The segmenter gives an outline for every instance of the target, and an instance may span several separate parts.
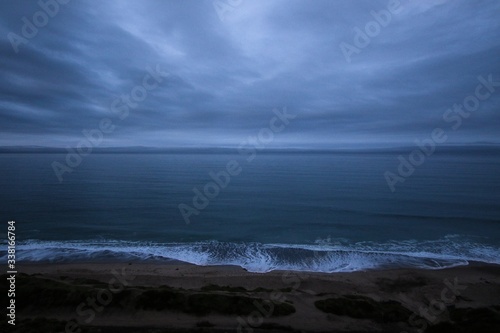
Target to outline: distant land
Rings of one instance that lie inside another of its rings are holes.
[[[157,147],[135,146],[126,146],[124,147],[94,147],[90,153],[105,154],[169,154],[173,153],[206,154],[221,153],[219,154],[238,153],[238,147]],[[412,146],[380,147],[336,147],[332,148],[318,147],[311,147],[307,148],[303,147],[285,147],[287,148],[267,147],[255,150],[260,154],[271,153],[406,153],[419,147],[414,145]],[[435,152],[445,153],[446,152],[480,153],[486,151],[500,151],[500,143],[480,142],[482,143],[464,144],[456,144],[438,145]],[[0,146],[0,154],[11,153],[37,153],[60,154],[65,154],[76,147],[69,148],[38,146]]]

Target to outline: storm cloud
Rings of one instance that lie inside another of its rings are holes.
[[[82,131],[98,128],[101,119],[111,119],[116,129],[104,137],[103,146],[143,146],[166,147],[201,146],[236,146],[268,124],[275,108],[285,108],[297,117],[284,131],[276,135],[273,145],[277,147],[336,147],[346,145],[404,145],[428,137],[435,127],[441,127],[448,131],[450,143],[500,142],[500,87],[496,87],[464,121],[456,131],[442,118],[446,111],[475,92],[481,78],[500,82],[500,2],[495,0],[473,1],[438,1],[396,0],[368,1],[297,0],[113,1],[3,1],[0,16],[0,134],[0,145],[39,145],[60,147],[76,144],[83,136]],[[147,96],[130,108],[127,118],[121,119],[111,105],[142,85],[145,75],[158,66],[166,74],[156,88],[147,91]]]

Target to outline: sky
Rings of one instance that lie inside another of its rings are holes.
[[[0,145],[76,146],[92,133],[94,146],[211,147],[236,147],[253,136],[269,147],[401,146],[432,138],[433,129],[440,128],[448,135],[445,144],[470,143],[500,143],[500,84],[479,87],[481,79],[500,82],[500,0],[464,1],[428,1],[406,0],[397,1],[271,0],[95,1],[41,0],[37,1],[2,1],[0,15]],[[281,130],[270,132],[272,120],[285,111],[290,119],[274,121]],[[452,110],[465,101],[469,103],[470,112]],[[478,88],[482,98],[474,97]]]

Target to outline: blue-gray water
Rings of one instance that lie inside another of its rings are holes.
[[[84,157],[83,163],[59,183],[51,167],[53,161],[64,162],[65,154],[0,154],[1,218],[6,233],[8,220],[15,220],[18,245],[18,260],[30,261],[123,260],[180,260],[197,264],[236,264],[253,271],[267,271],[273,269],[291,269],[330,272],[397,266],[432,268],[463,264],[471,260],[500,263],[500,157],[496,153],[467,153],[455,152],[430,156],[403,184],[397,184],[395,193],[391,192],[383,176],[385,171],[397,171],[397,153],[260,153],[250,163],[237,154],[221,153],[119,154],[92,154]],[[203,186],[211,180],[209,172],[222,170],[231,159],[239,160],[242,170],[198,216],[192,215],[190,224],[185,223],[177,207],[181,203],[192,204],[194,186],[203,191]],[[6,261],[6,251],[2,249],[0,256]]]

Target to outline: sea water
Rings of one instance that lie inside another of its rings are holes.
[[[5,236],[2,242],[6,243],[7,221],[16,220],[17,260],[21,262],[125,261],[154,260],[168,262],[176,260],[202,265],[239,265],[251,271],[263,272],[275,269],[288,269],[327,272],[351,271],[389,267],[415,267],[432,269],[466,264],[470,261],[500,263],[500,155],[486,151],[477,153],[454,151],[430,156],[392,192],[384,176],[385,171],[397,172],[399,152],[313,152],[297,151],[261,152],[252,160],[231,151],[200,153],[187,150],[165,153],[96,153],[85,156],[82,163],[64,176],[61,183],[55,174],[52,165],[54,161],[64,162],[65,154],[0,154],[0,204]],[[195,208],[193,200],[214,179],[211,175],[226,170],[229,161],[236,161],[239,173],[230,176],[229,182],[215,194],[214,187],[205,207],[190,215],[188,224],[178,208],[182,204]],[[0,257],[6,261],[5,247],[0,252]]]

